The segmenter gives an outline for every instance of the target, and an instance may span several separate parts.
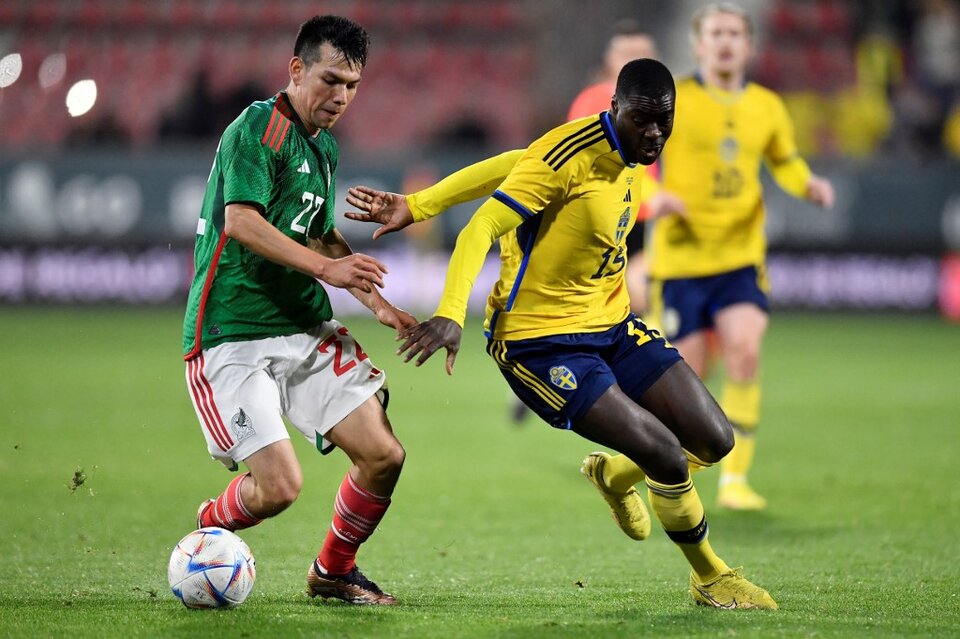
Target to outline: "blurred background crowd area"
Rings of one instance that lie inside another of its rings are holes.
[[[411,310],[432,309],[457,235],[477,206],[462,204],[441,217],[373,242],[369,225],[344,219],[346,188],[359,183],[408,194],[489,153],[522,147],[563,120],[576,93],[598,78],[611,29],[624,18],[639,20],[656,41],[660,59],[679,77],[695,71],[690,36],[691,17],[704,0],[0,0],[0,304],[182,304],[193,269],[192,249],[211,160],[221,132],[251,101],[267,98],[284,87],[298,25],[317,13],[341,14],[357,20],[369,30],[372,43],[360,90],[334,131],[341,148],[335,222],[354,248],[379,255],[391,266],[390,299]],[[960,320],[960,0],[740,0],[757,27],[751,78],[781,93],[793,117],[801,151],[837,188],[837,205],[827,212],[788,197],[765,176],[772,304],[782,307],[940,312]],[[496,258],[490,256],[470,304],[478,310],[497,271]],[[348,309],[353,300],[346,294],[334,306]]]
[[[243,107],[284,87],[297,25],[314,13],[337,13],[356,19],[371,32],[372,48],[361,91],[335,133],[345,149],[378,155],[449,146],[498,149],[521,146],[561,120],[571,99],[597,69],[611,24],[624,16],[641,19],[658,42],[663,60],[678,76],[691,72],[695,64],[689,48],[689,18],[701,1],[583,0],[349,0],[261,2],[242,0],[6,0],[0,4],[0,110],[4,147],[37,149],[105,145],[136,148],[214,140]],[[921,160],[960,153],[960,1],[950,0],[742,0],[756,21],[756,49],[751,78],[782,93],[794,119],[801,151],[812,158],[865,158],[888,150]],[[85,114],[69,118],[64,104],[69,88],[83,78],[96,82],[96,102]],[[14,69],[10,54],[20,54],[17,81],[10,82]]]

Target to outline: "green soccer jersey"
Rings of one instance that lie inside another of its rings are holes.
[[[335,176],[340,153],[333,137],[326,129],[310,137],[295,113],[283,91],[267,101],[252,103],[223,133],[209,177],[198,226],[194,253],[195,269],[184,322],[183,347],[186,360],[203,350],[224,342],[250,340],[299,333],[332,318],[330,300],[320,283],[307,275],[265,259],[224,235],[225,205],[244,202],[257,208],[268,222],[295,241],[306,245],[308,238],[318,238],[334,228]]]

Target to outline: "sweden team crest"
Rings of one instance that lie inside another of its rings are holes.
[[[573,372],[565,366],[561,365],[552,367],[549,372],[551,383],[561,389],[566,390],[575,390],[577,387],[577,380]]]
[[[631,219],[631,208],[629,205],[621,214],[618,220],[618,223],[615,234],[615,242],[618,246],[622,244],[623,240],[626,235],[627,228]]]

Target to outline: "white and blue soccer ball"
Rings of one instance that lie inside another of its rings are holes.
[[[188,608],[229,608],[241,604],[251,592],[256,579],[255,560],[247,544],[233,532],[217,527],[204,527],[189,533],[178,542],[171,555],[168,567],[168,580],[173,593]]]

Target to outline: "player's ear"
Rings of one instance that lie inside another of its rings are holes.
[[[303,79],[305,71],[305,66],[303,61],[299,56],[294,56],[289,63],[289,73],[291,78],[295,84],[300,84]]]

